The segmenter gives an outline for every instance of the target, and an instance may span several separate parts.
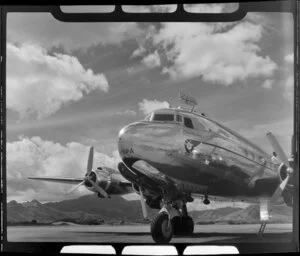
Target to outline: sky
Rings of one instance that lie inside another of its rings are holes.
[[[272,131],[289,157],[293,127],[293,18],[291,14],[269,13],[248,13],[246,17],[238,22],[219,23],[67,23],[58,21],[49,13],[9,13],[7,20],[7,78],[7,200],[25,201],[35,199],[42,201],[57,201],[74,197],[88,193],[83,187],[69,196],[64,194],[71,186],[27,180],[28,176],[84,177],[89,146],[95,147],[94,167],[105,166],[115,168],[120,160],[116,143],[118,131],[125,125],[141,119],[154,109],[168,106],[168,101],[174,105],[178,104],[177,95],[181,91],[193,96],[198,102],[198,110],[242,135],[266,151],[271,153],[272,149],[265,136],[268,131]],[[221,4],[216,5],[203,5],[200,9],[218,12],[227,8]]]

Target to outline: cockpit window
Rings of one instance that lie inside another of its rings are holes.
[[[153,118],[153,121],[174,121],[174,115],[172,114],[155,114]]]
[[[182,122],[182,116],[180,115],[176,115],[176,121],[178,122]]]
[[[184,125],[188,128],[194,129],[192,128],[194,128],[193,125],[192,120],[190,118],[186,117],[184,117]]]

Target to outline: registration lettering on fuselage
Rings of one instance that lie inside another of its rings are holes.
[[[122,149],[122,153],[123,155],[134,154],[134,152],[132,148],[124,148],[126,149]]]

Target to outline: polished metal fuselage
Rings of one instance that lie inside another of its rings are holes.
[[[208,118],[197,114],[177,109],[173,109],[176,115],[177,113],[194,118],[206,125],[206,129],[192,129],[185,127],[183,123],[179,122],[167,122],[141,121],[133,123],[125,127],[120,131],[119,136],[118,147],[121,158],[130,169],[133,163],[138,160],[144,160],[174,182],[180,190],[192,193],[203,194],[226,197],[240,198],[271,196],[274,192],[280,181],[277,171],[277,166],[273,164],[269,155],[259,148],[238,134]]]

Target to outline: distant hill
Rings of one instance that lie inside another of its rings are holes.
[[[140,223],[144,222],[142,215],[142,211],[140,201],[136,200],[132,201],[128,201],[123,198],[118,196],[114,196],[110,199],[100,199],[93,195],[89,195],[74,199],[42,204],[36,200],[30,201],[32,202],[19,203],[15,201],[10,201],[7,205],[7,220],[8,224],[14,224],[18,223],[27,224],[32,224],[43,223],[45,224],[57,222],[70,222],[80,224],[90,224],[113,223]],[[155,210],[148,208],[149,219],[151,219],[157,214],[157,210]]]
[[[190,212],[190,214],[193,219],[195,223],[200,223],[198,224],[205,223],[214,223],[223,217],[239,211],[243,209],[242,208],[226,207],[221,207],[223,208],[211,209],[210,210],[194,211]]]
[[[244,209],[238,210],[240,211],[235,211],[231,213],[216,220],[216,222],[225,222],[231,224],[246,224],[259,223],[260,218],[259,205],[252,205]],[[272,212],[270,213],[271,217],[269,221],[271,223],[290,223],[292,222],[293,214],[293,208],[282,205],[278,206],[274,206]]]
[[[36,200],[30,202],[20,203],[12,201],[7,204],[7,220],[8,224],[41,224],[62,222],[63,223],[90,224],[100,224],[104,223],[117,224],[144,223],[142,215],[141,205],[139,200],[128,201],[119,196],[114,196],[110,199],[100,199],[93,195],[87,195],[76,199],[47,203],[42,204]],[[238,224],[247,223],[259,223],[259,205],[253,205],[244,209],[240,208],[226,207],[208,210],[198,211],[192,211],[189,213],[193,218],[195,223],[201,224],[218,223]],[[275,206],[273,210],[271,222],[284,223],[292,222],[292,208],[284,206]],[[158,210],[148,208],[148,214],[150,220],[154,218],[158,212]]]
[[[66,213],[44,205],[36,200],[32,200],[34,201],[23,203],[23,204],[12,201],[7,204],[7,220],[8,224],[21,223],[25,223],[23,224],[30,223],[34,224],[41,223],[50,223],[58,221],[63,221],[76,223],[81,224],[99,224],[104,221],[98,216],[94,214],[89,214],[82,211],[78,211],[70,212]]]
[[[216,223],[239,224],[249,224],[260,223],[259,205],[252,205],[244,209],[242,208],[225,207],[216,209],[191,212],[190,214],[193,218],[195,223],[201,224],[210,223]],[[272,216],[269,222],[274,223],[292,223],[293,208],[282,205],[279,206],[274,206],[272,212],[269,214]]]

